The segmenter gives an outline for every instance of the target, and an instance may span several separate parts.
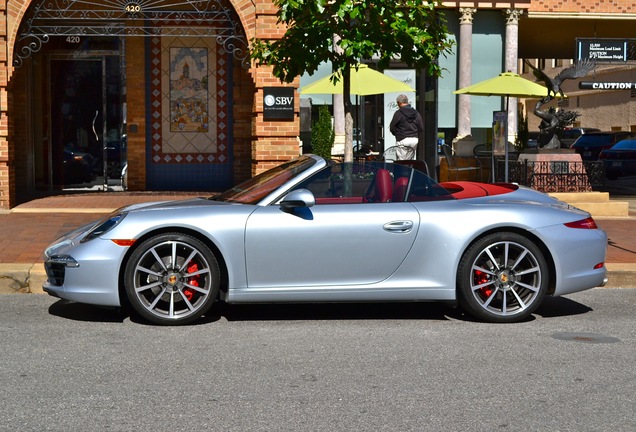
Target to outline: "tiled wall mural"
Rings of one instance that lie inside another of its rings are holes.
[[[150,89],[151,129],[151,162],[155,164],[210,164],[227,163],[228,140],[227,89],[227,72],[225,56],[218,54],[216,42],[211,38],[164,38],[152,38],[151,49],[151,64],[152,64]]]

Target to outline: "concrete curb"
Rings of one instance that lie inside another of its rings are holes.
[[[605,287],[610,288],[636,288],[636,264],[612,263],[608,263],[606,266],[608,270],[608,282]]]
[[[44,293],[41,286],[46,279],[46,273],[42,263],[36,264],[0,264],[0,294],[33,293]]]
[[[34,264],[0,264],[0,294],[18,294],[25,293],[44,294],[42,286],[47,277],[42,263]],[[622,263],[607,263],[608,275],[608,282],[604,288],[636,288],[636,264]]]

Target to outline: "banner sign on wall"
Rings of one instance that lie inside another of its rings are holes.
[[[492,134],[493,150],[493,155],[504,155],[505,153],[507,137],[507,126],[508,116],[507,111],[493,111],[493,130]]]
[[[264,99],[263,100],[263,114],[264,120],[294,120],[294,88],[286,87],[265,87],[263,90]]]
[[[415,92],[393,92],[393,93],[384,93],[384,126],[383,130],[384,136],[384,149],[391,147],[396,145],[396,138],[390,131],[389,126],[394,114],[398,109],[396,99],[400,94],[404,94],[407,96],[412,107],[416,109]],[[384,70],[384,74],[403,82],[416,89],[415,83],[416,81],[416,73],[414,69],[389,69]]]
[[[630,45],[633,45],[634,40],[624,39],[608,39],[594,38],[592,39],[576,38],[577,50],[577,61],[584,59],[589,59],[601,63],[627,62],[629,60],[634,60],[633,49],[630,49]]]

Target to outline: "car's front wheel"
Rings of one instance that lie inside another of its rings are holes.
[[[488,235],[475,242],[463,255],[458,270],[458,296],[461,306],[470,314],[480,319],[490,322],[516,322],[527,318],[540,304],[547,290],[549,280],[547,263],[540,249],[529,239],[518,234],[505,232]]]
[[[191,236],[178,233],[166,233],[145,240],[131,255],[125,270],[125,290],[131,306],[140,316],[156,324],[169,325],[188,324],[198,319],[210,309],[218,294],[220,274],[218,263],[210,249],[202,242]]]

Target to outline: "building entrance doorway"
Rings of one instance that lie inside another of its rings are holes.
[[[35,162],[44,169],[35,171],[43,174],[35,183],[41,187],[58,189],[103,187],[107,189],[113,181],[121,183],[121,173],[126,160],[126,148],[124,79],[120,65],[120,57],[115,54],[93,53],[88,52],[80,58],[72,58],[64,54],[49,54],[48,59],[48,102],[42,106],[49,121],[50,137],[45,137],[41,151],[35,153],[41,160]]]
[[[251,65],[247,39],[231,0],[186,0],[177,4],[170,0],[134,5],[98,0],[90,4],[77,0],[62,3],[34,0],[23,18],[13,50],[13,64],[16,69],[16,83],[23,84],[24,93],[15,99],[16,107],[24,109],[25,122],[15,126],[15,195],[20,198],[58,190],[79,189],[111,189],[122,182],[122,168],[126,166],[131,188],[137,190],[223,190],[234,181],[234,148],[235,78],[251,82],[245,72]],[[126,91],[126,70],[135,90]],[[240,102],[250,107],[250,101]]]

